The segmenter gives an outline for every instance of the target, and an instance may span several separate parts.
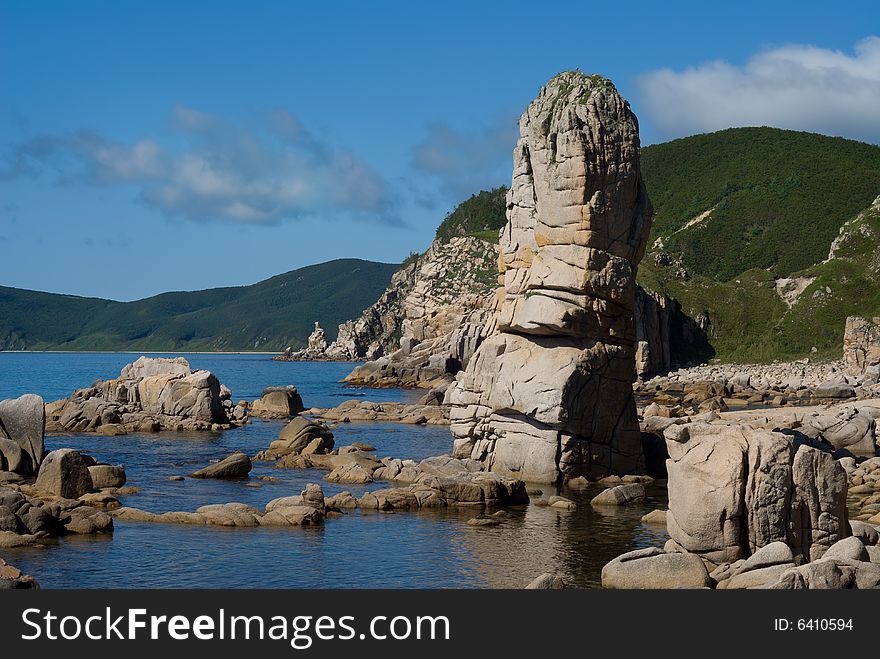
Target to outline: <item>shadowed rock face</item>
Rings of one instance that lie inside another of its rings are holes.
[[[45,415],[43,399],[35,394],[27,394],[16,399],[0,401],[0,471],[7,471],[26,476],[36,475],[43,457],[44,449],[44,441]]]
[[[851,534],[846,507],[847,477],[845,470],[830,452],[814,448],[785,434],[741,426],[689,423],[668,428],[664,433],[669,455],[667,463],[669,503],[667,526],[676,551],[687,551],[715,564],[730,563],[746,557],[775,542],[782,542],[792,549],[794,562],[808,562],[820,559],[828,548]]]
[[[643,255],[653,213],[640,174],[638,124],[628,104],[605,78],[568,71],[553,78],[520,118],[520,138],[515,148],[512,185],[508,195],[507,223],[500,238],[499,271],[503,279],[494,317],[495,332],[483,342],[449,393],[455,456],[482,460],[492,471],[536,482],[552,482],[569,476],[635,472],[642,464],[639,430],[631,386],[635,376],[636,331],[633,318],[636,267]]]

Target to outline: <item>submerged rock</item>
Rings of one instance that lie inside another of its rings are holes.
[[[113,516],[123,521],[217,526],[241,528],[251,528],[260,526],[275,527],[311,526],[323,523],[325,512],[325,502],[321,487],[314,484],[308,484],[299,496],[284,497],[271,501],[263,511],[243,503],[234,502],[201,506],[195,512],[177,511],[158,514],[134,508],[125,507],[112,512]]]
[[[665,527],[667,523],[667,510],[654,510],[641,517],[641,522],[648,524],[654,524]]]
[[[646,491],[644,486],[639,483],[628,483],[608,488],[591,500],[591,505],[596,506],[624,506],[633,505],[643,502],[646,496]]]
[[[566,589],[567,586],[561,576],[549,573],[544,573],[525,586],[525,589],[537,589],[541,590],[550,589]]]
[[[480,505],[489,507],[514,505],[528,503],[528,497],[525,491],[525,484],[521,481],[487,473],[475,473],[466,477],[444,478],[429,476],[405,487],[384,489],[365,493],[357,502],[362,509],[386,510],[417,510],[427,508],[437,508]]]

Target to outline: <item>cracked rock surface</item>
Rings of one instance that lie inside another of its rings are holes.
[[[553,78],[520,118],[520,137],[515,148],[513,177],[507,200],[507,221],[500,238],[499,272],[503,281],[491,322],[494,332],[483,341],[447,395],[451,410],[455,457],[479,460],[492,472],[534,482],[550,482],[583,475],[593,479],[612,473],[636,473],[642,466],[641,444],[631,384],[635,378],[636,333],[634,319],[636,267],[643,255],[653,213],[640,174],[638,124],[633,112],[608,79],[568,71]]]

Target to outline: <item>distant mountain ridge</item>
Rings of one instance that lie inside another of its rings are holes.
[[[186,292],[170,292],[131,302],[124,302],[41,292],[0,286],[0,350],[246,351],[251,350],[279,351],[289,346],[296,348],[305,345],[317,319],[332,330],[372,304],[383,292],[399,265],[355,259],[340,259],[294,270],[248,286],[218,288]]]

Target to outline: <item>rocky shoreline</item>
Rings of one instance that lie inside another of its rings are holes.
[[[763,405],[777,407],[792,405],[813,405],[852,399],[868,399],[880,396],[880,387],[875,373],[854,372],[846,368],[843,360],[816,363],[804,359],[791,363],[704,365],[675,371],[634,383],[634,389],[640,401],[668,406],[676,406],[693,411],[725,411]]]

